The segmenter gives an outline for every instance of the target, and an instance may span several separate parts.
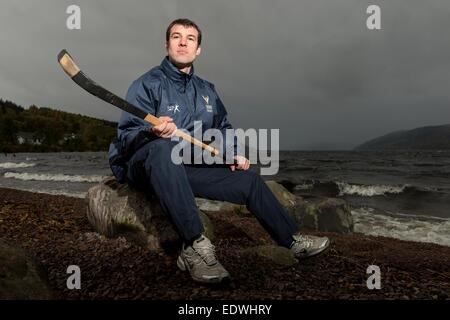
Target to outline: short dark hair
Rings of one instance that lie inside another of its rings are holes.
[[[197,42],[198,40],[198,45],[200,46],[202,38],[202,33],[200,29],[197,25],[197,24],[190,20],[185,18],[181,18],[183,19],[177,19],[172,22],[171,23],[168,27],[166,31],[166,42],[168,42],[170,37],[170,33],[173,26],[176,25],[181,25],[187,28],[190,27],[191,27],[195,28],[198,32],[198,37]]]

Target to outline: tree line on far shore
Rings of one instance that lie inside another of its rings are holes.
[[[19,152],[53,152],[66,151],[70,152],[75,151],[107,151],[110,143],[116,135],[116,131],[117,123],[76,114],[61,111],[43,107],[31,106],[26,109],[12,102],[0,99],[0,152],[4,153]]]

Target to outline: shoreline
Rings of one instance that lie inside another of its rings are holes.
[[[450,247],[450,237],[447,231],[450,231],[450,218],[444,218],[429,216],[420,216],[404,214],[395,214],[387,212],[373,214],[371,208],[352,208],[351,212],[354,220],[354,232],[359,233],[364,235],[381,236],[393,239],[423,243],[432,243],[445,246]],[[16,188],[0,187],[1,188],[48,195],[61,196],[78,199],[84,199],[88,192],[73,192],[41,190],[31,190]]]
[[[50,285],[55,291],[59,299],[140,299],[145,300],[216,299],[275,299],[292,300],[315,299],[450,299],[450,247],[429,243],[414,242],[359,234],[344,235],[332,233],[313,232],[332,238],[331,247],[323,254],[300,262],[292,267],[280,267],[256,255],[245,253],[248,248],[265,244],[274,244],[265,231],[254,218],[219,212],[208,214],[216,229],[216,246],[219,259],[232,275],[232,283],[220,289],[205,287],[193,282],[187,274],[178,270],[176,266],[176,254],[158,254],[130,244],[124,238],[110,239],[96,234],[86,219],[86,204],[85,199],[0,188],[0,237],[9,243],[23,248],[42,264],[48,275]],[[66,269],[68,265],[79,265],[83,273],[82,290],[69,290],[65,287],[67,276]],[[367,269],[371,265],[378,265],[381,271],[381,290],[369,290],[366,285]]]

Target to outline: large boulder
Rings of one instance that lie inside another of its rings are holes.
[[[329,232],[343,233],[344,234],[353,232],[354,228],[354,223],[350,207],[345,200],[336,198],[323,198],[310,201],[298,201],[295,206],[287,208],[296,221],[305,229]]]
[[[0,240],[0,300],[45,300],[54,298],[54,294],[48,285],[48,281],[45,272],[40,264],[30,257],[23,249],[9,245]]]
[[[88,206],[87,211],[87,216],[90,223],[99,233],[109,237],[117,237],[122,236],[132,242],[156,251],[163,250],[173,250],[174,245],[179,243],[179,237],[174,228],[160,206],[159,202],[151,192],[147,193],[134,189],[127,184],[119,184],[114,177],[108,177],[99,184],[89,189],[86,198]],[[204,213],[200,211],[200,216],[205,229],[205,235],[212,240],[214,239],[214,232],[212,223]]]

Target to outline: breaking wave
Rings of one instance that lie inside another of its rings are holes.
[[[55,174],[44,174],[28,173],[24,173],[6,172],[4,175],[5,178],[9,178],[27,181],[41,181],[74,182],[90,182],[94,183],[97,182],[101,182],[106,176],[92,175],[77,175]]]
[[[382,236],[396,238],[402,240],[433,243],[441,245],[450,246],[450,219],[423,217],[417,216],[399,215],[391,216],[375,213],[373,208],[359,208],[351,211],[354,222],[354,231],[360,233],[376,236]]]
[[[0,169],[8,169],[23,168],[32,167],[36,165],[35,163],[26,163],[22,162],[20,163],[6,162],[4,163],[0,163]]]
[[[409,185],[372,185],[352,184],[347,182],[335,181],[320,181],[306,180],[298,184],[297,183],[293,189],[295,191],[303,191],[318,192],[324,195],[331,196],[353,195],[369,197],[392,194],[398,194],[406,192],[428,192],[425,190],[421,190]],[[286,180],[282,182],[286,184]]]
[[[87,193],[88,192],[75,192],[67,190],[54,190],[44,189],[24,188],[15,188],[18,190],[26,191],[36,193],[54,195],[59,195],[68,197],[79,198],[85,198]]]
[[[405,191],[405,189],[409,187],[408,185],[402,185],[398,186],[392,185],[361,185],[351,184],[344,182],[336,182],[339,188],[340,194],[338,195],[350,195],[369,196],[367,197],[374,196],[390,194],[399,194]]]

